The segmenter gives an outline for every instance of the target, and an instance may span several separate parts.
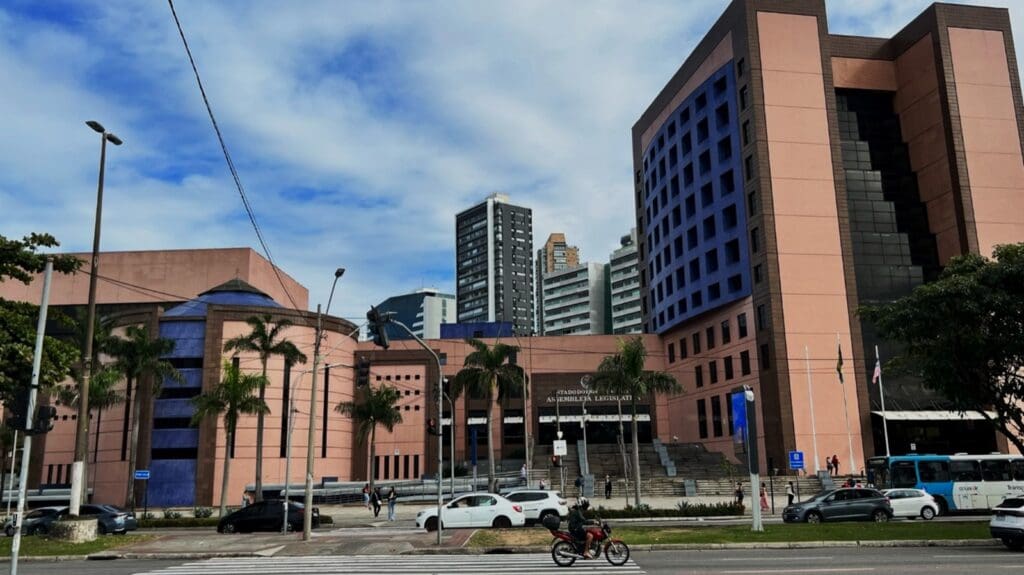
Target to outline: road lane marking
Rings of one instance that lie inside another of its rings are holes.
[[[872,572],[878,570],[873,567],[852,568],[817,568],[795,569],[759,569],[722,571],[721,573],[726,574],[741,575],[748,574],[752,575],[757,574],[782,573],[841,573],[864,572]]]
[[[745,558],[718,558],[712,560],[714,561],[729,562],[752,561],[808,561],[831,560],[835,558],[832,556],[800,556],[796,557],[767,557]]]

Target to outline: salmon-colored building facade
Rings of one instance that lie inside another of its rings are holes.
[[[876,344],[884,360],[897,351],[857,317],[858,306],[892,300],[937,276],[950,257],[971,252],[991,256],[994,245],[1024,241],[1024,113],[1007,10],[934,4],[890,39],[830,34],[823,0],[734,0],[633,127],[635,190],[644,312],[648,330],[663,339],[670,371],[705,382],[669,402],[672,433],[684,441],[701,441],[716,449],[731,450],[725,394],[743,384],[753,389],[760,405],[762,445],[779,468],[789,450],[804,450],[810,466],[837,454],[844,470],[863,469],[865,457],[884,452],[878,387],[870,384]],[[952,419],[943,400],[913,379],[896,377],[885,380],[892,453],[1007,450],[1006,442],[976,421]],[[720,346],[724,329],[735,339],[737,319],[742,312],[750,323],[751,339]],[[746,353],[750,371],[742,374],[735,366],[737,353]],[[725,362],[733,364],[728,375],[721,374]],[[722,383],[708,384],[710,372]]]

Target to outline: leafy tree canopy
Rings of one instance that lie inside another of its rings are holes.
[[[996,247],[993,261],[972,253],[953,258],[938,280],[918,287],[909,295],[889,304],[863,307],[858,311],[863,318],[877,327],[881,336],[902,346],[903,352],[889,364],[896,369],[919,376],[927,387],[934,389],[951,401],[954,409],[981,413],[1020,450],[1024,451],[1024,308],[1024,243]],[[988,411],[995,411],[995,419],[987,417]]]
[[[33,355],[39,310],[39,306],[32,303],[16,302],[0,299],[0,400],[8,401],[16,394],[27,388],[31,380]],[[32,281],[34,274],[41,273],[44,269],[47,256],[38,252],[39,248],[55,247],[59,245],[55,238],[47,234],[32,234],[19,240],[11,240],[0,234],[0,282],[14,280],[27,284]],[[47,387],[64,380],[68,375],[71,367],[78,358],[77,346],[73,343],[47,336],[44,341],[40,375],[40,386]],[[78,269],[81,263],[76,257],[64,255],[51,256],[54,262],[54,270],[60,273],[71,273]],[[58,314],[51,314],[55,319],[59,319]]]

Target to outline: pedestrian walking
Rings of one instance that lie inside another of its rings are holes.
[[[827,471],[829,475],[830,476],[834,475],[833,472],[833,466],[832,461],[830,457],[826,456]]]
[[[839,467],[840,463],[838,456],[834,453],[831,460],[832,467],[835,475],[838,476],[840,473]]]
[[[363,503],[365,508],[368,510],[370,509],[370,495],[371,491],[368,482],[362,489]]]
[[[373,511],[374,518],[378,517],[382,506],[382,496],[380,491],[380,487],[375,487],[370,496],[370,500]]]
[[[583,479],[582,475],[578,475],[574,482],[574,485],[576,489],[576,494],[578,498],[582,496]]]
[[[520,480],[524,486],[528,486],[528,480],[527,467],[524,462],[520,470]]]
[[[768,497],[766,484],[762,482],[760,487],[760,491],[759,496],[761,512],[763,513],[767,513],[769,509]]]
[[[606,499],[611,499],[613,485],[609,475],[606,474],[605,481],[605,495]]]
[[[794,482],[789,480],[786,490],[787,499],[788,499],[787,505],[792,506],[794,502],[795,497],[794,486]]]
[[[544,490],[548,487],[547,486],[545,481],[542,477],[539,481],[539,488],[540,490]]]
[[[243,491],[242,502],[241,506],[244,508],[252,503],[252,499],[251,492],[247,490]]]
[[[396,515],[395,510],[397,502],[397,495],[394,486],[391,486],[387,495],[388,513],[388,521],[396,521]]]
[[[744,493],[743,494],[742,484],[739,482],[737,482],[734,494],[735,503],[741,506],[743,505]]]

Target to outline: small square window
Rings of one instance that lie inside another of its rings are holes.
[[[706,176],[711,170],[712,165],[711,160],[711,155],[710,150],[706,150],[700,154],[698,162],[699,164],[699,172],[702,177]]]
[[[687,219],[694,217],[696,213],[696,199],[694,194],[690,194],[685,200],[685,204],[686,214]]]
[[[728,170],[720,175],[719,180],[720,195],[725,196],[730,194],[735,191],[735,184],[733,172],[732,170]]]
[[[681,141],[681,151],[682,157],[686,157],[688,155],[692,152],[692,141],[691,136],[689,131],[683,134]]]
[[[701,187],[700,191],[701,193],[701,204],[702,208],[707,208],[712,204],[714,200],[713,187],[711,183],[708,183]]]
[[[713,92],[716,97],[722,96],[726,92],[727,86],[727,82],[726,77],[723,76],[716,80],[713,85]]]
[[[671,212],[671,219],[673,228],[680,226],[682,222],[681,210],[680,206],[676,205]]]
[[[680,125],[684,125],[689,122],[690,118],[690,112],[689,108],[684,108],[680,113],[679,119]]]
[[[713,273],[717,271],[719,266],[717,249],[712,249],[705,254],[705,268],[708,274]]]
[[[675,250],[675,257],[679,258],[683,256],[684,250],[682,237],[681,235],[675,237],[673,242]]]
[[[700,263],[699,259],[694,259],[689,262],[690,276],[690,281],[691,283],[695,282],[700,279],[701,275],[700,270]]]
[[[701,93],[695,98],[694,102],[696,111],[700,111],[707,106],[707,97],[706,93]]]
[[[738,274],[730,276],[727,281],[727,288],[730,293],[736,293],[742,291],[742,276]]]
[[[677,164],[678,160],[678,148],[674,145],[670,148],[668,158],[668,166],[671,168]]]
[[[728,103],[724,103],[715,109],[715,115],[716,129],[722,131],[728,128],[729,124],[729,114]]]
[[[675,175],[671,178],[669,187],[672,197],[677,197],[680,192],[679,180],[677,175]]]
[[[667,127],[667,134],[669,138],[671,138],[675,136],[676,132],[676,125],[674,120],[670,120],[670,121]]]
[[[695,309],[701,307],[703,304],[703,297],[701,292],[697,291],[692,294],[690,300],[691,298],[691,307]]]
[[[716,301],[721,298],[721,289],[719,283],[715,283],[708,286],[708,298],[709,302]]]
[[[681,266],[676,269],[675,273],[676,279],[676,285],[681,289],[685,284],[686,286],[685,279],[685,268]]]
[[[705,242],[712,238],[716,235],[716,231],[715,218],[713,214],[703,220],[703,238]]]
[[[722,212],[723,228],[726,230],[730,230],[736,227],[738,223],[738,218],[737,209],[735,204],[731,204],[725,208]]]
[[[709,135],[709,124],[707,118],[702,118],[697,124],[697,142],[702,143],[708,139]]]
[[[695,249],[699,243],[697,227],[693,225],[687,232],[687,249]]]
[[[694,173],[693,164],[689,163],[683,167],[683,183],[684,187],[688,187],[693,185],[694,179]]]
[[[740,259],[740,248],[738,239],[732,239],[725,244],[725,257],[727,265],[738,263]]]

